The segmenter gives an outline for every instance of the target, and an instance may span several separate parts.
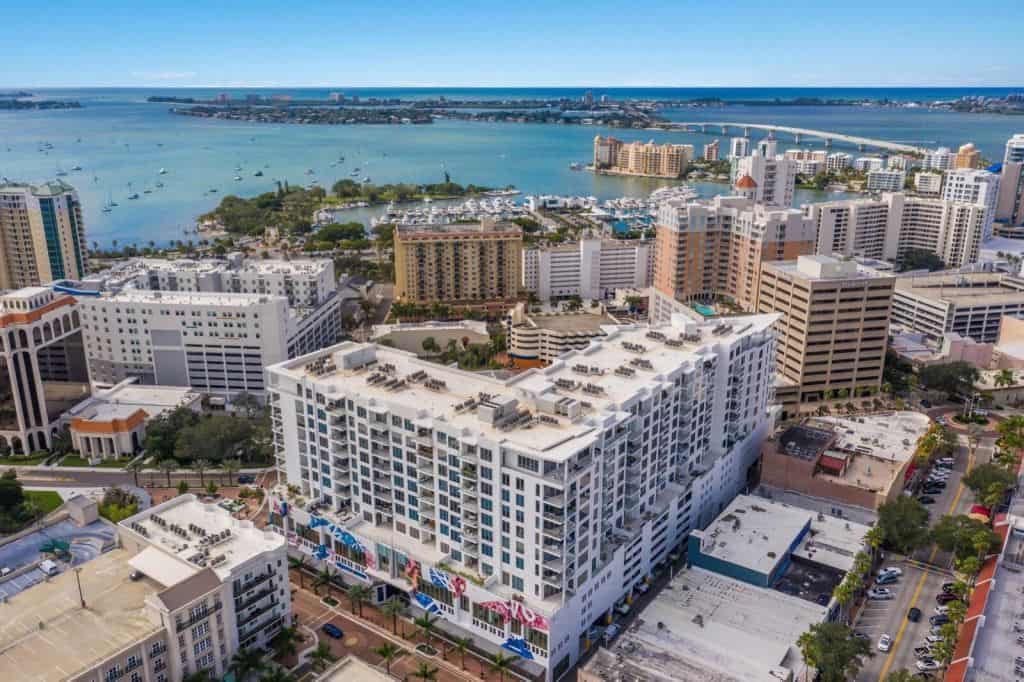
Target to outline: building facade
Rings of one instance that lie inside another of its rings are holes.
[[[967,143],[960,146],[953,161],[953,169],[975,169],[979,167],[981,160],[981,151],[977,149],[973,143]]]
[[[849,396],[869,395],[880,389],[895,279],[860,267],[856,263],[825,256],[801,256],[795,261],[763,263],[756,309],[761,313],[782,313],[777,325],[778,341],[777,365],[779,374],[796,389],[791,405],[811,403],[835,398],[839,392]]]
[[[929,196],[939,196],[942,190],[943,176],[942,174],[930,172],[919,172],[914,177],[914,183],[915,189],[919,194]]]
[[[476,224],[424,225],[400,225],[396,227],[394,240],[395,260],[395,297],[400,300],[418,303],[475,303],[511,301],[519,297],[522,274],[522,230],[515,224],[484,221]]]
[[[735,320],[620,329],[582,351],[570,352],[543,370],[531,370],[504,381],[418,360],[410,354],[365,344],[346,343],[267,369],[276,446],[282,479],[319,507],[313,515],[292,502],[283,485],[273,494],[271,522],[295,549],[337,567],[349,579],[409,594],[413,607],[438,615],[448,625],[518,654],[528,672],[552,682],[581,656],[591,624],[607,617],[693,529],[704,527],[743,486],[770,421],[774,316],[753,316]]]
[[[73,297],[56,294],[47,287],[30,287],[0,295],[0,449],[7,449],[16,454],[25,454],[49,448],[59,428],[60,415],[81,399],[90,395],[84,353],[79,309]]]
[[[945,200],[960,203],[968,203],[984,206],[985,214],[983,240],[991,239],[993,224],[997,211],[1000,176],[995,173],[970,167],[950,171],[945,174],[942,196]]]
[[[613,295],[615,290],[626,288],[646,288],[652,284],[655,244],[652,240],[617,240],[585,237],[577,242],[544,247],[531,247],[523,251],[523,289],[534,292],[541,301],[575,295],[587,300],[605,299]]]
[[[39,185],[0,183],[0,289],[15,289],[43,285],[64,278],[79,278],[85,275],[87,268],[87,244],[81,207],[76,190],[66,183],[58,180]]]
[[[817,253],[824,255],[838,254],[849,257],[862,257],[896,261],[912,249],[928,251],[939,256],[948,267],[954,268],[976,262],[984,234],[987,211],[983,205],[954,202],[949,200],[907,196],[899,192],[884,194],[880,197],[845,200],[804,205],[801,210],[817,227]]]
[[[895,328],[923,333],[926,337],[934,341],[942,340],[947,333],[953,332],[981,343],[994,343],[998,340],[1004,316],[1024,317],[1024,279],[1006,274],[980,272],[976,273],[935,273],[928,275],[899,277],[896,281],[893,299],[892,323]]]
[[[774,154],[775,140],[768,140],[760,143],[752,155],[734,160],[735,171],[734,178],[738,180],[744,176],[750,176],[756,184],[754,200],[769,206],[792,207],[797,170],[795,161]]]
[[[753,310],[760,273],[762,261],[788,259],[815,252],[815,227],[796,209],[769,208],[744,197],[718,197],[709,201],[670,200],[659,205],[656,223],[656,252],[652,319],[665,321],[677,310],[676,302],[711,300],[718,296],[727,296],[745,309]]]
[[[750,154],[751,146],[751,142],[749,138],[745,137],[738,137],[730,139],[730,147],[729,158],[732,159],[747,156]]]
[[[602,308],[596,310],[531,312],[526,303],[520,303],[510,311],[507,319],[508,335],[508,352],[513,358],[549,363],[568,351],[585,349],[591,341],[606,336],[606,327],[617,325],[618,321]]]
[[[870,191],[883,192],[897,192],[903,189],[906,178],[905,172],[901,170],[873,169],[867,172],[867,178],[866,189]]]
[[[995,219],[1005,226],[1012,227],[1024,226],[1024,162],[1006,162],[1002,165]]]
[[[593,167],[597,171],[629,175],[674,178],[681,177],[694,156],[694,149],[692,145],[669,144],[655,144],[653,140],[646,142],[636,141],[627,143],[613,137],[595,136],[593,144]]]

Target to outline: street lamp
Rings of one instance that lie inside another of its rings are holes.
[[[83,568],[80,567],[76,567],[73,569],[76,577],[76,581],[79,594],[81,607],[84,609],[87,608],[83,592],[80,578],[80,574]]]

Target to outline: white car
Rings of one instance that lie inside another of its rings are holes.
[[[878,642],[877,647],[879,651],[886,652],[890,651],[892,644],[892,637],[888,634],[882,634]]]
[[[929,634],[925,637],[925,644],[931,645],[942,641],[943,639],[939,634],[935,633]]]
[[[903,573],[902,569],[895,567],[885,567],[878,571],[878,576],[887,575],[893,575],[898,577],[902,577]]]
[[[872,588],[867,591],[867,596],[869,599],[882,600],[894,599],[894,593],[890,589],[882,587],[875,587],[877,588]]]
[[[940,615],[944,615],[948,614],[948,606],[946,605],[935,606],[934,613]]]
[[[938,670],[940,666],[934,659],[928,658],[924,658],[917,661],[916,664],[917,669],[921,671],[929,671]]]

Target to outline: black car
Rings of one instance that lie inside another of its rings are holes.
[[[242,474],[237,479],[239,484],[251,484],[255,482],[255,476],[250,474]]]
[[[924,505],[928,505],[935,504],[936,501],[935,498],[927,495],[924,495],[917,498],[920,503]]]
[[[331,623],[326,623],[320,628],[325,634],[334,639],[341,639],[344,635],[342,629],[335,625]]]
[[[954,588],[956,584],[955,582],[945,582],[941,587],[941,591],[944,593],[951,593]]]
[[[934,615],[929,618],[930,624],[934,626],[938,625],[942,625],[948,623],[950,619],[948,615],[944,614],[937,614],[939,615]]]
[[[959,599],[955,594],[944,592],[936,596],[936,603],[941,606],[949,603],[955,601],[959,601]]]
[[[923,398],[920,402],[921,406],[925,408],[930,408],[932,407],[932,403],[928,400]]]
[[[912,622],[917,622],[920,620],[922,613],[918,608],[914,607],[910,608],[907,614],[907,619]]]

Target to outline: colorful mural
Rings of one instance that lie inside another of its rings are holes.
[[[460,576],[453,575],[441,570],[432,567],[428,569],[428,576],[430,580],[435,586],[446,589],[454,594],[457,600],[466,591],[466,580]]]
[[[420,607],[429,613],[440,616],[444,614],[441,608],[437,606],[433,599],[426,595],[414,590],[413,595]]]
[[[420,564],[414,560],[408,559],[404,571],[405,574],[411,583],[413,591],[417,590],[419,586],[420,574]]]
[[[549,621],[543,616],[527,608],[518,601],[512,600],[508,601],[497,601],[479,602],[480,606],[501,615],[504,623],[513,618],[534,629],[546,631],[549,629]]]
[[[271,500],[271,511],[281,517],[285,517],[288,516],[289,509],[287,501],[276,499],[277,498]]]
[[[307,528],[314,529],[322,527],[326,527],[328,534],[355,552],[363,556],[366,566],[370,568],[375,568],[375,557],[367,548],[362,545],[356,537],[343,528],[332,523],[326,519],[311,514]]]
[[[534,656],[525,640],[520,637],[509,637],[501,646],[527,660],[533,660]]]

